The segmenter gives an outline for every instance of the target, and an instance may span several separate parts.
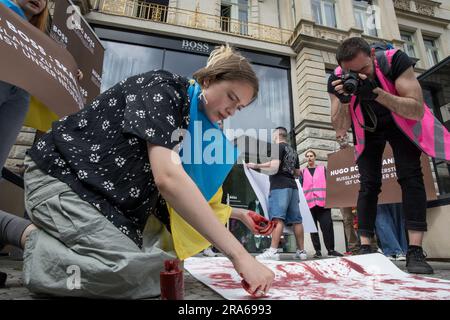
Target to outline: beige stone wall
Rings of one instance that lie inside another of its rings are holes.
[[[436,15],[437,17],[445,19],[449,19],[450,15],[450,0],[440,0],[441,4],[440,8],[436,11]]]
[[[327,92],[327,79],[325,71],[326,64],[330,64],[331,60],[329,52],[319,50],[310,48],[303,48],[298,55],[296,61],[296,72],[298,96],[298,104],[294,106],[294,110],[296,130],[296,138],[297,150],[300,156],[301,164],[305,163],[304,153],[309,149],[313,149],[317,154],[317,160],[323,164],[327,159],[327,154],[338,149],[334,138],[335,134],[331,127],[330,108],[330,101]]]
[[[6,159],[5,167],[14,172],[18,174],[23,174],[23,159],[24,161],[26,151],[31,147],[34,141],[35,135],[36,130],[32,128],[23,127],[17,138],[16,143],[11,149],[7,161]]]

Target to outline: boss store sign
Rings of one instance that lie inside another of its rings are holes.
[[[214,49],[215,45],[203,42],[192,40],[187,39],[183,39],[182,41],[181,39],[181,49],[185,51],[188,51],[200,53],[206,53],[208,54]]]

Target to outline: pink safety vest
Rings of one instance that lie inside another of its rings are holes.
[[[441,159],[450,160],[450,135],[448,131],[437,118],[433,115],[428,106],[424,102],[424,107],[425,111],[422,119],[418,121],[404,118],[391,111],[391,113],[395,122],[401,131],[426,154],[431,157]],[[386,75],[390,71],[393,57],[398,50],[394,49],[378,52],[375,61],[375,71],[383,89],[392,94],[398,96],[395,85]],[[349,106],[350,108],[354,131],[356,137],[355,152],[356,159],[362,154],[365,146],[365,131],[358,123],[364,124],[364,118],[359,104],[355,106],[356,96],[352,96],[351,102]],[[335,68],[335,75],[340,77],[342,73],[341,67]]]
[[[326,191],[326,185],[325,166],[316,166],[313,177],[307,167],[302,170],[303,181],[303,186],[302,186],[305,197],[308,204],[309,208],[316,206],[325,207]]]

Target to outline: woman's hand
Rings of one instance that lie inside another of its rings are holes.
[[[253,211],[249,211],[241,215],[240,221],[254,234],[262,235],[266,236],[271,234],[276,225],[276,221],[270,221],[264,217],[257,213]]]
[[[261,296],[267,293],[274,278],[274,273],[255,260],[255,258],[249,254],[238,240],[225,227],[214,214],[211,208],[196,185],[183,169],[179,155],[171,149],[149,144],[148,149],[149,159],[157,188],[166,201],[176,210],[181,217],[224,254],[232,262],[238,273],[244,278],[245,282],[248,286],[247,291],[257,296]]]
[[[266,296],[270,288],[275,277],[274,272],[256,260],[255,258],[248,254],[243,256],[236,259],[231,260],[236,270],[243,279],[242,284],[245,290],[250,294],[256,297],[261,297]]]
[[[248,163],[246,164],[248,168],[253,169],[258,169],[258,165],[255,163]]]

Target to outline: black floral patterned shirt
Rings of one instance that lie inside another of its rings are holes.
[[[186,129],[189,123],[189,98],[187,94],[188,80],[177,75],[161,70],[149,72],[128,78],[103,93],[81,111],[53,123],[52,130],[43,136],[29,151],[30,156],[37,164],[40,169],[66,183],[84,200],[92,204],[121,231],[130,238],[140,247],[142,246],[142,233],[149,215],[154,214],[168,227],[169,217],[165,203],[156,187],[148,157],[147,142],[173,149],[179,141],[172,141],[172,133],[177,129]]]

